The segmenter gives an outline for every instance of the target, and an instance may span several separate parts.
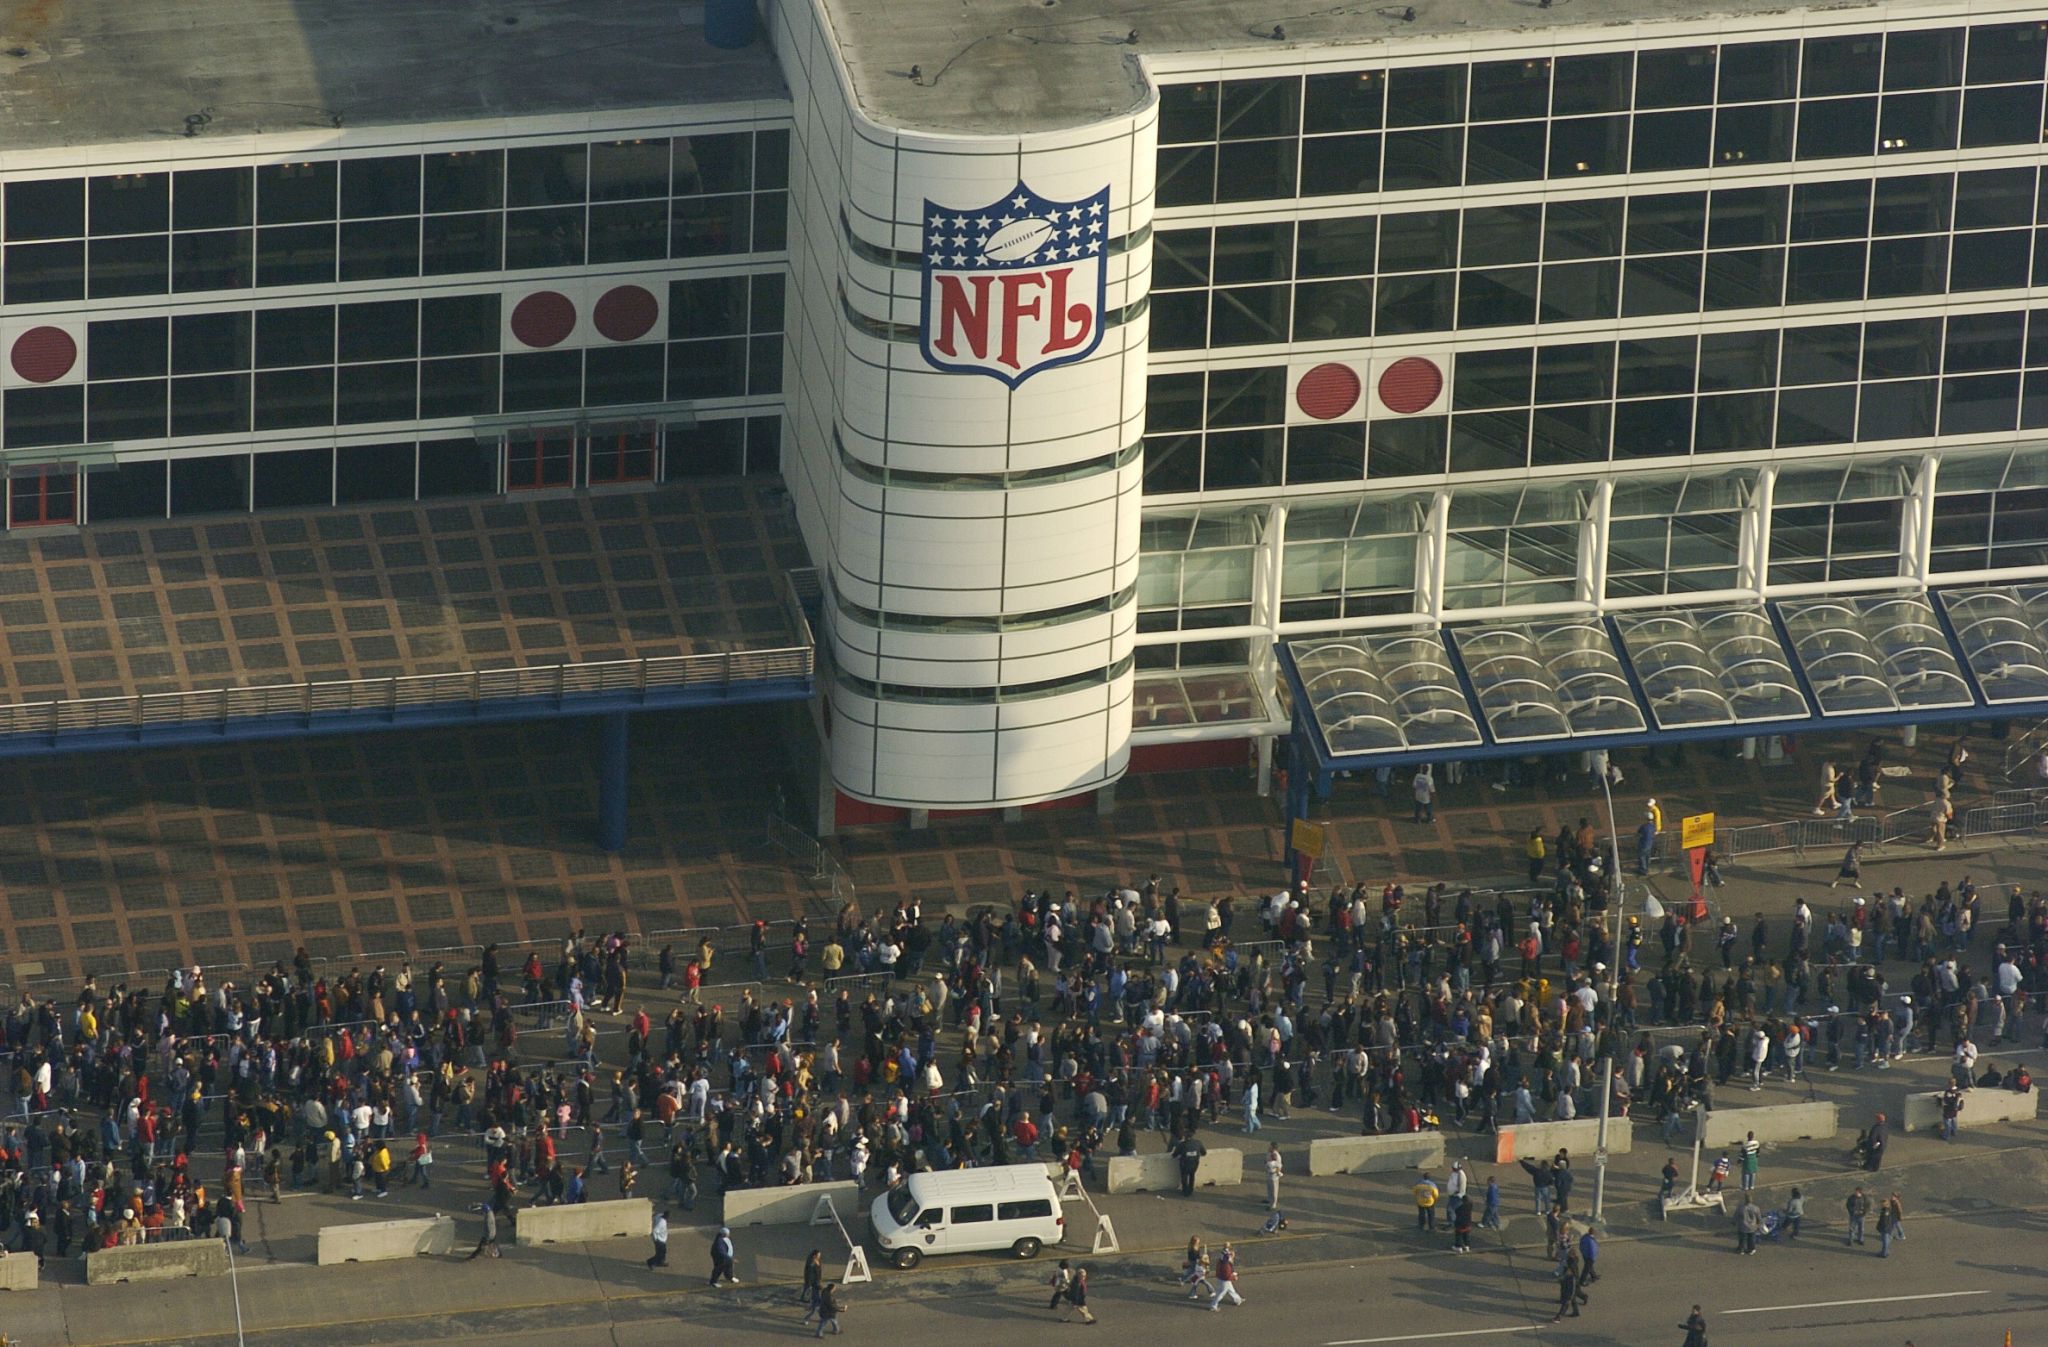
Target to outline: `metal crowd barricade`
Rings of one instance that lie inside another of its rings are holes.
[[[2032,831],[2039,827],[2042,821],[2043,807],[2036,803],[1997,804],[1970,809],[1962,815],[1962,835],[1968,837],[1990,836]]]

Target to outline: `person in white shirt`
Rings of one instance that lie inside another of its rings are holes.
[[[1277,1144],[1270,1144],[1266,1158],[1266,1192],[1268,1216],[1262,1228],[1263,1233],[1270,1234],[1287,1227],[1287,1222],[1281,1211],[1279,1195],[1281,1179],[1284,1171],[1282,1157]]]

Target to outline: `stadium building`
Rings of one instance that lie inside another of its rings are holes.
[[[816,699],[819,826],[1110,797],[1131,768],[1272,762],[1291,743],[1297,789],[1342,767],[2021,713],[2048,696],[2048,456],[2048,309],[2033,311],[2048,12],[1928,3],[1650,8],[1614,0],[1438,0],[1295,15],[1236,1],[855,6],[847,0],[473,7],[256,3],[220,13],[180,4],[76,4],[5,49],[0,282],[11,699],[0,750],[20,753],[499,718],[602,716],[606,783],[623,771],[629,711],[740,699]],[[622,789],[607,785],[606,838],[623,833]]]

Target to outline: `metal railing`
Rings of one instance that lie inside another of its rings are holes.
[[[1713,851],[1723,861],[1788,850],[1801,855],[1810,850],[1845,849],[1857,841],[1873,847],[1885,841],[1885,828],[1878,816],[1864,815],[1845,819],[1834,816],[1804,818],[1716,829]],[[1925,831],[1925,811],[1918,811],[1922,819],[1921,832]]]
[[[768,843],[810,870],[809,878],[816,883],[828,885],[835,905],[856,901],[856,888],[850,875],[824,843],[784,820],[777,812],[766,816],[765,835]]]
[[[232,720],[377,712],[392,714],[405,709],[526,699],[554,699],[609,693],[643,693],[667,689],[717,687],[779,679],[809,679],[814,673],[814,649],[808,645],[623,660],[164,693],[0,705],[0,737],[143,728],[152,725],[201,722],[223,724]]]

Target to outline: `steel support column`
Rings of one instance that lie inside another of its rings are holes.
[[[602,850],[610,854],[620,852],[625,844],[627,827],[629,739],[629,714],[617,711],[600,719],[598,844]]]

